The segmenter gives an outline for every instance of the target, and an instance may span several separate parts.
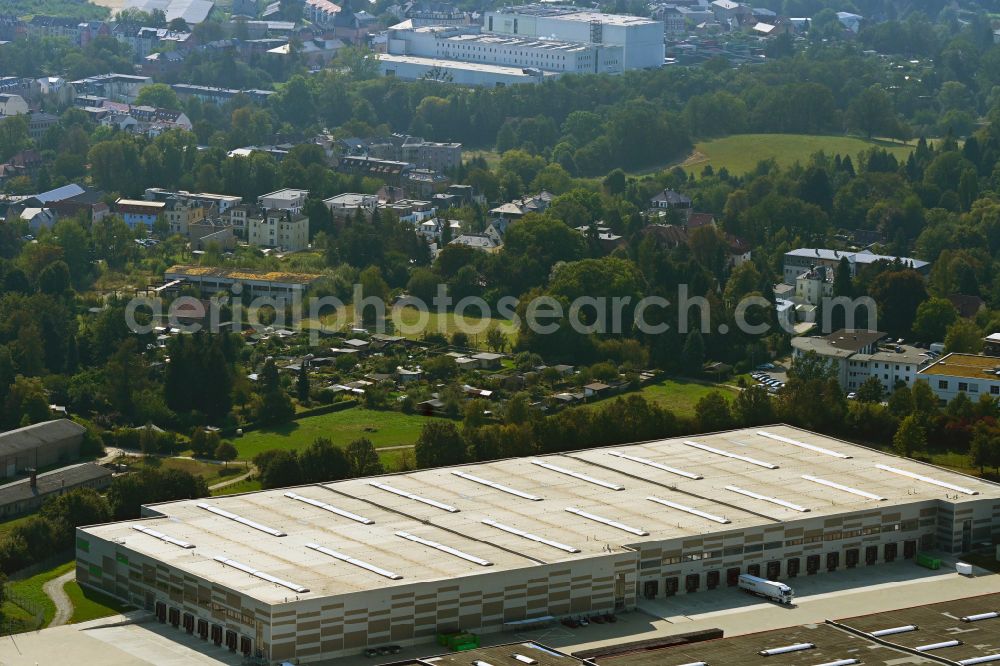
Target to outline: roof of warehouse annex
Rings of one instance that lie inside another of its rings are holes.
[[[664,541],[936,499],[958,503],[983,497],[1000,498],[1000,485],[784,425],[769,426],[526,458],[511,459],[235,495],[152,505],[160,517],[87,527],[84,531],[266,603],[278,603],[293,598],[327,596],[628,552],[630,544]]]

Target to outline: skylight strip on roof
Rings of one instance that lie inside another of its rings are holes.
[[[191,549],[195,548],[195,545],[185,541],[175,538],[153,529],[138,525],[132,525],[133,529],[170,544],[186,549]]]
[[[532,534],[511,526],[505,525],[491,519],[483,519],[482,523],[509,533],[571,553],[580,553],[580,549]]]
[[[683,444],[702,450],[729,458],[736,459],[769,469],[778,469],[779,466],[750,457],[722,450],[703,444],[691,441],[684,441]]]
[[[789,438],[762,430],[757,432],[758,435],[772,440],[779,441],[801,448],[806,449],[829,456],[844,459],[850,459],[852,456],[840,453],[835,451]]]
[[[453,471],[452,474],[470,481],[491,487],[497,490],[529,500],[534,501],[542,501],[543,498],[529,493],[518,490],[502,484],[498,483],[461,471]]]
[[[698,480],[703,478],[702,476],[694,473],[688,472],[648,459],[623,453],[618,451],[608,451],[607,454],[628,460],[674,474],[694,480]]]
[[[373,520],[361,516],[326,503],[291,492],[286,492],[283,496],[299,501],[303,502],[351,520],[367,525],[374,524]]]
[[[775,504],[800,512],[808,512],[811,510],[801,506],[787,501],[753,492],[736,486],[728,485],[725,489],[745,496]]]
[[[877,501],[885,501],[888,499],[879,495],[844,485],[824,479],[809,475],[801,475],[803,479],[849,493]]]
[[[897,468],[882,464],[876,464],[876,468],[886,471],[904,476],[930,484],[935,485],[970,495],[979,495],[978,491],[967,488],[929,477]]]
[[[230,512],[202,503],[196,504],[200,508],[260,531],[262,531],[276,537],[282,537],[287,536],[285,532],[264,525]]]
[[[224,556],[216,556],[213,559],[227,566],[233,567],[250,575],[261,579],[287,588],[299,593],[306,593],[310,591],[308,588],[276,577],[234,560],[229,559]]]
[[[339,560],[353,565],[393,580],[401,580],[403,576],[381,568],[376,566],[314,543],[306,543],[306,547],[324,554]]]
[[[394,494],[447,511],[451,513],[458,513],[459,509],[444,503],[435,500],[420,496],[414,494],[404,490],[396,488],[387,484],[372,481],[369,485]]]
[[[481,566],[492,566],[492,562],[464,552],[437,542],[422,538],[403,531],[396,531],[396,535],[413,542],[421,544],[452,555]]]
[[[609,482],[600,480],[585,474],[557,466],[547,462],[539,460],[533,460],[531,463],[555,472],[570,476],[611,490],[620,491],[625,490],[624,486]]]
[[[635,528],[613,520],[587,512],[581,510],[573,507],[566,507],[566,511],[594,521],[631,533],[638,536],[649,536],[648,532],[639,528]]]
[[[645,499],[653,502],[672,508],[698,516],[721,524],[728,524],[731,522],[729,519],[698,510],[688,506],[660,498],[650,496]]]

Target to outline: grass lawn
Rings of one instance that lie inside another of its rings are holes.
[[[774,158],[780,166],[788,166],[797,161],[804,164],[813,153],[823,151],[831,157],[838,153],[851,156],[852,160],[856,160],[859,153],[873,146],[883,147],[903,161],[915,146],[880,140],[869,141],[855,137],[839,136],[824,136],[789,134],[745,134],[730,136],[696,144],[694,153],[680,165],[687,171],[699,174],[705,166],[710,164],[716,172],[723,166],[733,175],[742,175],[754,169],[759,161]]]
[[[174,469],[188,472],[194,475],[203,477],[208,485],[212,484],[243,474],[246,470],[242,464],[232,463],[227,466],[220,464],[215,464],[193,459],[161,458],[159,464],[160,469]]]
[[[69,622],[70,624],[88,621],[119,614],[124,612],[132,607],[104,593],[81,587],[76,581],[71,581],[64,586],[64,590],[72,602],[74,609]]]
[[[16,526],[24,523],[32,517],[32,513],[27,515],[0,522],[0,537],[6,536],[9,531]]]
[[[713,391],[718,391],[729,399],[735,398],[735,391],[722,387],[718,387],[682,379],[669,379],[643,387],[640,391],[641,395],[652,402],[670,410],[679,417],[693,417],[696,403],[703,397]]]
[[[230,495],[258,491],[262,489],[261,482],[255,478],[251,478],[211,491],[212,496]]]
[[[253,431],[233,441],[238,450],[240,459],[250,459],[257,454],[268,449],[283,449],[296,450],[303,449],[319,437],[329,437],[335,444],[344,445],[365,436],[378,448],[414,444],[423,425],[429,417],[410,415],[392,411],[378,411],[357,407],[339,412],[304,418],[274,427]]]
[[[55,613],[55,605],[44,592],[42,588],[45,583],[62,575],[74,569],[75,561],[71,560],[23,580],[10,581],[8,585],[12,600],[23,600],[27,605],[31,605],[42,610],[44,619],[43,626],[48,624],[52,619]],[[33,607],[25,610],[34,611]]]
[[[425,333],[441,333],[450,338],[453,332],[464,330],[469,336],[471,346],[486,350],[486,331],[496,324],[508,338],[509,344],[513,345],[517,333],[511,321],[503,319],[481,318],[477,309],[469,308],[462,317],[450,311],[440,315],[435,309],[428,310],[426,322],[421,322],[421,315],[415,307],[407,306],[401,310],[397,319],[391,310],[386,313],[387,319],[394,327],[395,333],[409,339],[421,339]],[[321,315],[322,324],[327,327],[335,327],[338,323],[351,322],[354,317],[343,313],[337,314],[331,312]],[[317,320],[313,318],[302,321],[304,326],[314,329],[317,325]],[[346,305],[349,314],[351,305]],[[429,309],[434,307],[428,303]],[[387,322],[386,330],[390,330]]]

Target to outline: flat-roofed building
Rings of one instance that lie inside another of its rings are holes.
[[[570,6],[541,3],[502,8],[484,12],[484,31],[505,35],[515,35],[530,38],[547,38],[587,44],[600,44],[622,48],[622,68],[626,70],[656,68],[663,66],[665,54],[663,22],[642,17],[597,12]]]
[[[882,385],[885,392],[890,393],[900,384],[910,387],[919,378],[918,371],[933,360],[925,351],[912,346],[887,342],[880,344],[886,336],[885,332],[849,329],[841,329],[826,336],[816,337],[792,337],[793,358],[798,358],[812,351],[834,366],[837,379],[845,390],[855,391],[870,377],[876,377]]]
[[[653,598],[734,584],[741,571],[781,579],[913,557],[919,549],[957,553],[1000,535],[993,508],[1000,500],[1000,485],[784,425],[769,426],[534,457],[496,461],[144,507],[144,519],[82,528],[77,531],[77,581],[156,612],[162,620],[248,652],[260,650],[267,660],[305,663],[351,654],[373,645],[430,643],[436,633],[457,630],[491,632],[540,618],[633,609],[639,595]]]
[[[917,378],[926,381],[943,404],[949,402],[959,394],[963,393],[974,402],[984,395],[1000,400],[1000,358],[993,356],[984,356],[960,353],[950,353],[920,370]]]
[[[356,193],[343,193],[324,200],[324,203],[335,219],[341,220],[351,218],[359,211],[369,219],[378,205],[378,199],[376,195]]]
[[[317,274],[308,274],[279,271],[260,271],[202,266],[176,265],[166,270],[163,279],[167,282],[179,280],[197,287],[205,294],[209,294],[222,291],[229,291],[234,285],[239,284],[250,291],[251,296],[267,296],[289,298],[296,294],[302,295],[310,285],[322,277]]]
[[[559,40],[550,36],[527,37],[511,35],[483,34],[468,27],[454,26],[424,26],[389,30],[387,49],[389,54],[478,63],[521,68],[534,68],[557,73],[620,73],[623,69],[623,51],[620,45]]]
[[[308,190],[288,188],[262,195],[258,199],[258,204],[262,207],[268,209],[274,209],[299,213],[304,206],[309,193]]]

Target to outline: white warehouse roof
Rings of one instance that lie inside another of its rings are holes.
[[[88,527],[80,530],[268,603],[280,603],[293,591],[302,598],[321,597],[622,553],[631,543],[660,542],[938,499],[957,504],[983,498],[1000,498],[999,485],[787,426],[777,425],[536,457],[505,460],[237,495],[153,505],[160,517]]]

